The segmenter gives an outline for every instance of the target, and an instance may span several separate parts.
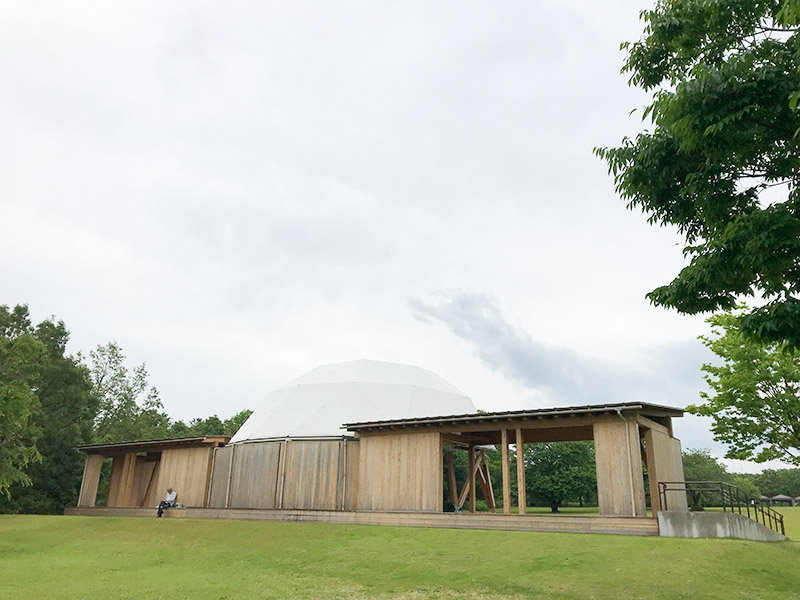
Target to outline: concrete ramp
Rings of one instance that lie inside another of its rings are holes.
[[[768,542],[786,540],[785,536],[743,515],[727,512],[718,512],[658,511],[659,535],[663,537],[702,538],[734,538]]]

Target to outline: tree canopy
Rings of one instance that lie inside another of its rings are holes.
[[[780,494],[795,497],[800,496],[800,469],[796,468],[794,469],[766,469],[761,473],[753,476],[754,481],[765,495],[772,497]]]
[[[800,465],[800,352],[788,352],[786,343],[763,343],[744,337],[739,315],[748,312],[744,305],[736,310],[713,315],[707,320],[712,326],[711,335],[700,338],[722,361],[703,365],[704,377],[712,392],[700,392],[705,403],[686,407],[693,414],[713,417],[713,438],[728,445],[727,457],[761,462],[776,459]]]
[[[42,459],[35,444],[40,434],[39,428],[35,426],[34,419],[40,408],[36,387],[41,368],[40,364],[46,352],[45,345],[34,337],[26,306],[18,306],[11,310],[4,305],[0,307],[0,495],[9,496],[11,486],[15,484],[30,485],[31,480],[25,469],[29,464]]]
[[[558,512],[559,506],[569,500],[585,499],[596,495],[596,472],[593,442],[552,442],[546,443],[525,444],[524,449],[525,472],[526,478],[526,494],[538,501],[543,502],[550,506],[552,512]]]
[[[618,148],[596,148],[596,153],[607,161],[618,192],[631,208],[643,211],[651,224],[675,226],[684,237],[684,253],[690,262],[673,281],[650,292],[647,297],[655,304],[689,314],[732,308],[741,296],[755,295],[765,302],[740,317],[743,333],[765,342],[783,342],[800,347],[800,192],[797,185],[800,172],[800,119],[797,103],[800,86],[800,34],[795,26],[800,12],[798,0],[782,3],[776,0],[659,0],[653,10],[643,11],[644,35],[638,42],[622,44],[628,55],[622,71],[630,75],[630,83],[652,93],[652,101],[642,113],[653,125],[633,139],[625,138]]]
[[[80,355],[70,356],[65,353],[70,334],[64,323],[51,318],[35,326],[31,322],[27,305],[0,306],[0,512],[57,513],[76,501],[83,468],[83,457],[75,450],[76,446],[87,443],[204,435],[233,435],[252,412],[245,409],[225,421],[214,415],[205,419],[195,418],[186,423],[172,420],[164,410],[156,388],[150,385],[144,363],[129,370],[122,348],[114,342],[103,345],[90,353],[89,365]]]

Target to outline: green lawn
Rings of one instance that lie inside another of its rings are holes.
[[[0,599],[180,599],[187,598],[210,599],[378,598],[475,600],[484,598],[599,599],[616,598],[769,599],[798,597],[800,587],[800,543],[792,541],[771,544],[732,540],[694,540],[595,535],[200,520],[41,516],[0,516]],[[786,509],[788,533],[800,539],[800,508]]]

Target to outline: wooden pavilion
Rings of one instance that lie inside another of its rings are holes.
[[[127,507],[151,507],[157,505],[164,495],[165,490],[169,485],[179,491],[178,502],[186,506],[205,506],[209,488],[214,449],[224,445],[231,439],[226,436],[202,436],[181,438],[114,443],[94,444],[81,446],[77,449],[87,455],[78,503],[78,507],[94,508],[104,458],[112,458],[108,496],[106,506],[110,508]]]
[[[67,510],[68,514],[149,514],[168,485],[174,486],[186,511],[172,515],[205,518],[231,518],[538,530],[595,531],[657,535],[655,519],[647,516],[643,466],[647,468],[650,497],[658,506],[658,481],[683,482],[680,442],[673,436],[672,419],[683,415],[680,409],[644,403],[610,404],[349,423],[342,426],[348,433],[338,438],[275,439],[229,444],[226,437],[202,437],[81,446],[87,460],[78,508]],[[526,515],[525,473],[521,463],[512,475],[508,445],[515,445],[519,453],[526,443],[594,440],[600,515],[562,516]],[[469,477],[452,496],[453,506],[469,508],[461,513],[443,513],[444,477],[453,493],[457,490],[451,452],[456,447],[469,451]],[[487,446],[499,447],[502,458],[502,508],[495,507],[485,454]],[[102,458],[113,457],[108,506],[93,509]],[[511,514],[511,477],[517,478],[518,514]],[[677,494],[669,500],[670,510],[685,510],[685,495]],[[488,502],[490,513],[477,513],[477,488]]]
[[[672,418],[682,416],[683,410],[643,403],[624,403],[577,407],[569,407],[347,424],[347,429],[358,436],[360,449],[360,509],[365,510],[392,510],[441,512],[443,492],[441,456],[450,447],[468,448],[470,461],[467,491],[470,512],[476,512],[476,485],[480,485],[491,509],[493,495],[485,464],[484,447],[499,446],[502,458],[503,513],[511,513],[511,476],[508,446],[514,443],[518,454],[529,443],[594,440],[599,512],[602,516],[645,517],[646,511],[642,464],[646,465],[649,476],[651,498],[658,498],[658,481],[684,481],[679,440],[673,437]],[[515,474],[518,491],[518,512],[524,514],[527,505],[524,463],[518,460]],[[447,460],[451,492],[457,490],[451,459]],[[455,506],[463,504],[463,493],[451,497]]]

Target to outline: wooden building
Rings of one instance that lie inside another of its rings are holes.
[[[592,440],[595,448],[599,516],[559,517],[562,530],[595,531],[621,530],[652,535],[656,524],[647,514],[644,469],[647,473],[654,514],[658,509],[658,482],[683,482],[680,442],[673,436],[672,419],[683,415],[683,410],[644,403],[622,403],[477,414],[471,400],[435,374],[416,367],[371,361],[355,361],[319,367],[271,394],[231,439],[224,437],[202,437],[91,445],[79,449],[88,455],[79,504],[70,514],[107,514],[111,511],[129,511],[115,514],[149,514],[169,486],[174,487],[187,515],[209,518],[252,518],[311,521],[552,530],[557,526],[539,516],[527,515],[525,470],[521,462],[512,474],[509,455],[512,444],[519,454],[527,443]],[[94,509],[95,499],[103,458],[113,458],[107,507]],[[497,504],[485,452],[490,448],[499,449],[503,464]],[[453,449],[467,450],[469,462],[467,481],[457,481],[453,463]],[[686,510],[685,495],[675,492],[668,500],[669,510]],[[456,513],[443,514],[446,479]],[[479,492],[487,502],[489,513],[477,514]],[[515,508],[511,506],[512,479],[520,491]]]
[[[476,512],[477,489],[481,488],[491,510],[511,514],[511,481],[514,476],[519,490],[517,512],[525,514],[525,469],[510,470],[509,445],[519,448],[539,442],[594,440],[600,516],[646,517],[643,465],[649,474],[650,498],[658,499],[657,481],[683,481],[680,442],[672,436],[672,418],[682,414],[682,410],[642,403],[611,404],[353,423],[344,425],[353,437],[271,440],[226,445],[227,437],[205,437],[83,446],[87,460],[79,507],[93,507],[102,457],[113,458],[108,507],[154,507],[168,484],[176,489],[183,506],[234,509],[442,513],[444,478],[449,478],[453,506],[467,505],[469,512]],[[494,495],[484,456],[487,446],[499,447],[502,458],[502,508],[494,507]],[[469,450],[471,475],[466,482],[456,482],[449,454],[454,447]],[[679,510],[684,499],[678,495],[670,500],[670,508]]]
[[[361,510],[394,510],[428,512],[441,512],[443,495],[442,456],[450,446],[469,450],[471,475],[466,484],[470,512],[475,512],[476,490],[479,484],[492,509],[491,483],[481,461],[482,448],[490,445],[501,448],[502,461],[503,513],[511,513],[511,477],[516,477],[518,493],[518,511],[523,514],[527,504],[525,494],[525,474],[522,461],[517,463],[517,473],[511,474],[508,446],[514,444],[519,452],[524,445],[533,443],[594,440],[599,510],[601,516],[646,517],[643,466],[647,468],[650,498],[658,499],[658,481],[678,482],[684,480],[680,443],[672,434],[672,418],[682,416],[683,410],[644,403],[622,403],[576,407],[570,407],[346,424],[347,429],[357,435],[359,440],[359,490],[357,507]],[[457,497],[452,462],[447,461],[453,505],[458,506],[464,502]],[[685,499],[677,495],[669,501],[672,510],[685,509]]]
[[[213,455],[215,449],[226,444],[230,438],[226,436],[206,436],[169,439],[85,445],[77,449],[87,455],[78,503],[78,507],[94,507],[103,461],[106,457],[112,460],[106,507],[154,507],[163,498],[167,487],[173,487],[179,494],[177,501],[184,506],[199,507],[207,506]]]

